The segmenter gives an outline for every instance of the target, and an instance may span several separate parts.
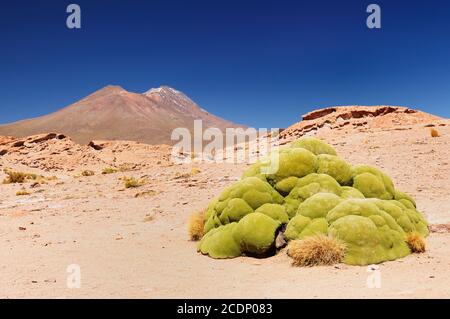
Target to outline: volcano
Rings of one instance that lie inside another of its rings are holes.
[[[20,137],[50,132],[58,132],[69,136],[74,141],[81,144],[85,144],[92,140],[128,140],[151,144],[172,144],[171,134],[174,129],[179,127],[193,129],[194,120],[203,120],[203,128],[214,127],[223,130],[227,128],[245,127],[223,119],[210,113],[199,106],[182,92],[167,86],[151,89],[142,94],[130,92],[119,86],[106,86],[75,103],[53,113],[39,117],[20,121],[8,124],[0,125],[0,135]]]

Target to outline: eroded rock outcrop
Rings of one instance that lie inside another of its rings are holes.
[[[0,166],[7,167],[11,165],[21,165],[46,171],[71,171],[86,167],[93,169],[102,169],[106,167],[117,167],[138,168],[159,163],[160,165],[169,164],[170,146],[164,145],[156,146],[127,141],[93,141],[86,145],[81,145],[76,143],[69,138],[62,134],[56,133],[46,133],[23,138],[5,137],[0,137]]]
[[[301,136],[311,134],[322,128],[337,129],[344,129],[345,127],[362,129],[366,128],[371,129],[394,129],[400,127],[422,123],[427,123],[441,119],[439,117],[419,111],[404,107],[394,106],[344,106],[340,107],[330,107],[312,111],[302,116],[302,121],[295,124],[284,130],[280,134],[280,139],[292,140]]]

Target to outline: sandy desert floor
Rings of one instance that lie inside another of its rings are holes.
[[[198,164],[147,167],[132,171],[103,175],[97,170],[94,176],[74,177],[75,172],[56,172],[57,179],[35,188],[24,185],[32,193],[27,196],[15,196],[22,186],[15,184],[0,184],[0,298],[89,298],[319,298],[450,298],[450,233],[446,230],[432,232],[428,239],[428,252],[379,265],[381,288],[368,288],[366,281],[369,274],[367,267],[341,265],[326,267],[304,268],[293,267],[284,251],[269,259],[241,258],[226,260],[215,260],[196,252],[196,243],[187,240],[186,221],[189,214],[202,208],[227,185],[239,178],[246,165],[216,164]],[[431,224],[450,224],[450,125],[439,127],[441,137],[431,138],[427,127],[420,125],[401,129],[349,132],[322,131],[318,134],[333,145],[341,156],[350,162],[376,165],[391,175],[397,187],[415,196],[419,210],[425,214]],[[78,263],[81,270],[81,288],[67,288],[67,266]],[[124,176],[146,177],[147,183],[139,188],[125,189],[120,178]],[[200,174],[190,174],[192,167],[199,168]],[[136,193],[149,193],[136,197]]]

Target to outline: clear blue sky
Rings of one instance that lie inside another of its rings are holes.
[[[365,105],[386,104],[408,106],[450,118],[450,1],[353,0],[329,1],[202,0],[96,1],[92,0],[48,1],[2,1],[0,12],[0,123],[42,115],[68,105],[108,84],[116,84],[137,93],[162,85],[168,85],[182,91],[211,112],[233,121],[257,127],[285,127],[297,121],[303,113],[319,107],[355,104]],[[366,27],[366,6],[376,2],[382,7],[382,30],[371,30]],[[80,4],[82,11],[82,30],[69,30],[66,26],[66,6],[71,3]]]

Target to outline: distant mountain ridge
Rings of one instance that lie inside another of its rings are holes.
[[[203,120],[203,128],[216,127],[222,130],[227,128],[246,127],[231,122],[214,115],[201,108],[193,101],[183,93],[167,86],[151,89],[142,94],[129,92],[121,87],[109,85],[95,92],[75,103],[53,113],[39,117],[20,121],[8,124],[0,125],[0,135],[21,137],[50,132],[56,132],[66,134],[78,143],[85,144],[92,140],[128,140],[152,144],[171,144],[171,132],[178,127],[184,127],[192,130],[195,118]]]

